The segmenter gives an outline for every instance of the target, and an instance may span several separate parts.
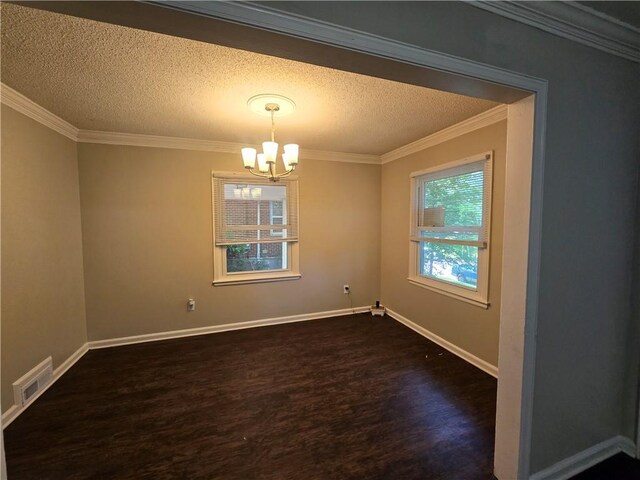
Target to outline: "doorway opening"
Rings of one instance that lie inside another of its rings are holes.
[[[495,473],[498,478],[529,477],[529,446],[534,374],[542,197],[543,148],[545,123],[546,81],[362,34],[281,14],[264,7],[219,3],[173,4],[168,8],[139,3],[106,4],[77,2],[80,4],[44,4],[41,8],[82,17],[231,47],[322,66],[508,104],[508,114],[502,281],[503,289],[500,310],[500,344],[495,454]]]

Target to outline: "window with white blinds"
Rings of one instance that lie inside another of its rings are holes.
[[[214,173],[212,177],[212,191],[214,246],[214,284],[219,285],[234,283],[248,283],[300,277],[298,270],[298,191],[296,178],[273,182],[239,175]]]
[[[250,244],[289,241],[298,241],[297,189],[292,181],[281,181],[274,183],[243,182],[237,179],[214,178],[214,195],[215,241],[216,245]],[[275,209],[280,215],[272,215]]]
[[[412,255],[409,278],[412,282],[455,294],[486,306],[488,289],[488,264],[491,206],[492,168],[492,153],[487,153],[438,167],[413,173],[411,180],[412,191],[410,244]]]

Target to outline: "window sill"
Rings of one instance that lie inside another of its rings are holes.
[[[253,275],[244,275],[236,277],[229,277],[219,280],[215,280],[211,283],[215,286],[220,286],[237,285],[274,282],[295,280],[300,279],[302,275],[298,273],[284,273],[280,274],[273,274],[256,277]]]
[[[410,283],[419,287],[424,288],[443,295],[486,309],[489,307],[490,303],[486,301],[475,296],[467,295],[462,294],[436,287],[437,286],[428,285],[420,281],[410,277],[407,279]]]

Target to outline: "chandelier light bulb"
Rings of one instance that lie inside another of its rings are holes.
[[[284,151],[287,155],[288,163],[290,166],[294,166],[298,164],[299,145],[295,144],[288,144],[284,146]]]
[[[264,152],[263,153],[257,154],[258,168],[261,173],[265,173],[269,172],[269,165],[266,160]]]
[[[241,149],[244,167],[244,168],[251,169],[255,168],[255,164],[257,151],[253,148],[246,147]]]
[[[278,148],[278,143],[272,141],[268,141],[262,143],[264,155],[267,163],[275,164],[277,156]]]

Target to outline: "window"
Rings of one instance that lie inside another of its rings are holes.
[[[298,257],[298,227],[297,180],[290,178],[276,182],[248,177],[237,174],[214,174],[212,179],[214,242],[214,285],[262,282],[299,278]]]
[[[281,201],[270,201],[269,206],[270,224],[275,225],[281,225],[284,223],[285,211],[285,202]],[[282,232],[279,230],[274,230],[270,230],[271,235],[276,236],[282,236]]]
[[[492,170],[492,153],[487,153],[442,166],[417,172],[411,173],[411,217],[409,282],[487,308],[488,304],[489,250]]]

